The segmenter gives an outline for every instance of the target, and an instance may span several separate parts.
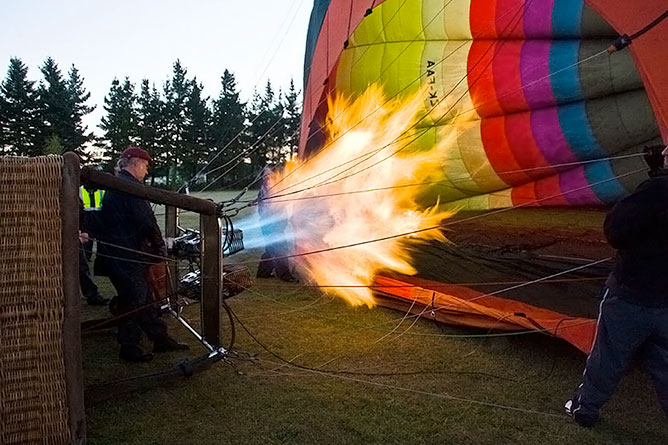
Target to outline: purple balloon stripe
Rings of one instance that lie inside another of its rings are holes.
[[[527,39],[536,38],[552,38],[552,14],[554,6],[554,0],[526,0],[523,21],[525,35]]]
[[[523,45],[520,58],[520,72],[524,92],[527,102],[532,109],[547,107],[556,104],[555,97],[550,84],[550,77],[549,58],[551,41],[530,40],[526,40]]]
[[[559,122],[558,107],[550,107],[531,111],[531,126],[533,135],[537,145],[548,162],[553,165],[574,162],[578,161],[563,133]]]
[[[591,188],[586,178],[584,166],[579,166],[563,172],[559,174],[559,182],[562,193],[569,203],[575,205],[600,205],[601,202]]]

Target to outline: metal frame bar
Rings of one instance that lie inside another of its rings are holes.
[[[170,205],[165,205],[165,237],[172,238],[176,237],[178,234],[178,208]],[[179,276],[179,266],[177,262],[173,261],[167,264],[168,272],[168,279],[170,287],[168,293],[174,294],[178,288]],[[177,309],[175,304],[176,298],[170,300],[170,307],[173,309]]]

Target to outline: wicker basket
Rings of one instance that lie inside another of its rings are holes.
[[[61,199],[63,180],[63,157],[48,156],[34,158],[0,157],[0,443],[73,443],[68,414],[68,385],[65,366],[67,349],[64,344],[65,294],[63,288],[63,264]]]

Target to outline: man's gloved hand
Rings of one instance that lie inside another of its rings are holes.
[[[173,249],[175,237],[165,237],[164,239],[164,243],[167,250],[169,250]]]

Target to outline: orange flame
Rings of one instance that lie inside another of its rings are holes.
[[[415,129],[419,113],[424,111],[424,90],[404,99],[387,100],[379,86],[371,86],[353,102],[339,96],[330,101],[325,148],[309,160],[293,161],[270,178],[271,195],[276,195],[273,205],[282,205],[290,216],[299,252],[310,252],[354,244],[358,245],[299,257],[300,271],[321,286],[349,286],[325,288],[327,292],[339,295],[353,305],[375,306],[370,286],[379,270],[389,270],[404,274],[416,274],[406,244],[431,239],[446,240],[439,229],[425,231],[406,236],[374,242],[369,241],[417,231],[435,226],[452,215],[454,211],[439,211],[437,201],[431,208],[421,209],[416,202],[422,188],[408,185],[441,180],[443,176],[442,159],[438,154],[443,144],[451,144],[454,137],[441,138],[442,142],[428,151],[418,151],[413,143],[420,131]]]

